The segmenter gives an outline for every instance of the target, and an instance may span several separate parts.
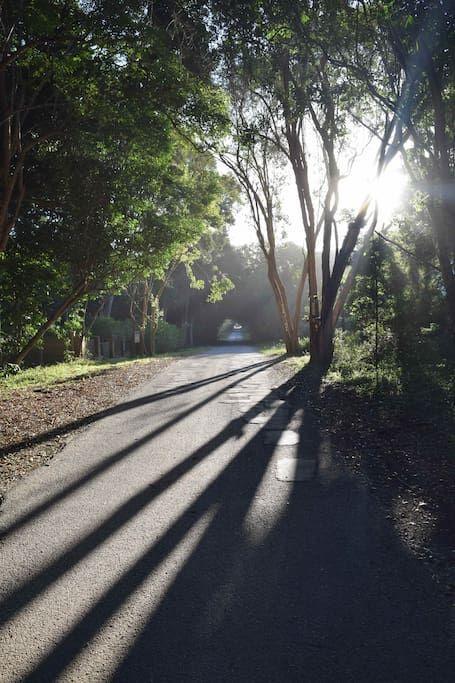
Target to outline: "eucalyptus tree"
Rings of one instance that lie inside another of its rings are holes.
[[[283,0],[279,2],[243,3],[214,3],[222,18],[224,42],[223,47],[227,75],[234,70],[252,96],[261,101],[260,108],[266,108],[269,124],[260,133],[283,155],[292,170],[299,201],[306,252],[305,269],[308,275],[310,344],[312,361],[324,369],[330,364],[333,352],[333,337],[338,318],[352,286],[361,254],[376,225],[377,219],[374,191],[367,195],[347,225],[341,226],[339,206],[340,182],[349,168],[346,149],[353,137],[352,120],[364,123],[365,113],[373,109],[368,96],[369,84],[353,77],[345,62],[331,57],[329,47],[349,55],[355,49],[352,4],[343,2],[293,2]],[[402,148],[408,137],[399,116],[375,107],[374,114],[380,118],[372,132],[379,138],[375,171],[377,177],[386,172],[388,164]],[[317,278],[317,244],[319,228],[322,232],[322,282],[320,287]],[[411,105],[414,77],[411,72],[403,84],[406,106]],[[312,153],[315,143],[321,149],[323,161],[322,173],[317,177]]]
[[[425,199],[446,294],[449,315],[455,331],[455,179],[455,155],[454,151],[455,119],[455,12],[452,3],[446,0],[396,0],[387,4],[367,0],[342,8],[334,40],[324,49],[329,60],[347,69],[353,79],[365,88],[373,102],[391,117],[401,134],[400,150],[414,187]],[[350,32],[350,42],[336,40],[337,32],[342,31],[348,36],[347,26],[355,26],[356,30]]]
[[[290,294],[284,283],[277,260],[277,234],[282,223],[280,195],[280,189],[284,181],[285,163],[275,142],[270,139],[275,123],[270,107],[263,107],[263,99],[250,92],[241,92],[233,89],[232,84],[235,79],[231,79],[231,94],[233,102],[231,107],[232,129],[228,143],[220,152],[220,159],[235,176],[246,195],[256,236],[266,264],[268,277],[274,296],[281,323],[283,338],[287,353],[296,354],[299,350],[299,333],[301,325],[303,295],[307,274],[307,261],[303,257],[298,282],[296,286],[293,307],[290,298]]]

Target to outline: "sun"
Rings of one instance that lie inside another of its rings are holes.
[[[373,158],[368,158],[354,168],[351,174],[340,181],[338,213],[341,240],[347,227],[343,218],[343,211],[348,211],[350,215],[355,215],[368,196],[377,201],[378,211],[378,225],[388,224],[399,209],[403,202],[408,183],[408,176],[398,160],[393,160],[378,180],[375,176],[375,164]],[[282,206],[287,219],[286,224],[283,228],[287,239],[301,245],[305,244],[305,239],[297,193],[295,189],[295,182],[291,170],[282,188]],[[249,243],[256,244],[256,237],[252,225],[248,206],[244,204],[237,210],[235,222],[229,231],[231,243],[237,246]]]
[[[401,169],[397,168],[385,169],[384,174],[373,183],[372,195],[378,205],[379,213],[384,221],[389,221],[400,207],[403,201],[404,195],[407,185],[407,178]]]
[[[398,163],[391,163],[379,178],[372,177],[370,168],[359,169],[341,182],[340,193],[340,204],[345,208],[351,211],[356,211],[368,196],[377,202],[379,222],[389,222],[400,207],[403,201],[408,182],[407,175]]]

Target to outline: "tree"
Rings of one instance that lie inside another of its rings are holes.
[[[279,3],[262,2],[253,7],[245,3],[220,7],[226,26],[225,53],[228,73],[235,68],[243,80],[244,88],[261,103],[268,122],[266,127],[258,127],[259,136],[268,140],[287,161],[292,169],[300,205],[306,247],[305,270],[308,274],[310,310],[309,315],[311,360],[324,371],[332,361],[334,328],[354,277],[346,276],[362,230],[370,219],[370,227],[366,234],[370,235],[376,221],[373,197],[367,197],[349,224],[342,242],[338,245],[337,215],[341,163],[340,158],[347,135],[346,128],[347,109],[353,103],[353,92],[342,68],[331,64],[313,37],[328,39],[337,17],[330,2],[316,6],[307,2],[292,3],[284,1]],[[398,128],[386,118],[376,173],[381,174],[397,151]],[[320,177],[316,179],[309,162],[309,151],[315,139],[322,149],[324,164]],[[323,224],[322,287],[318,288],[316,251],[318,233]],[[317,205],[322,203],[322,216],[318,216]],[[260,115],[261,124],[265,117]]]
[[[49,185],[47,196],[53,209],[43,213],[41,205],[27,201],[24,214],[19,220],[14,242],[17,247],[34,242],[37,257],[58,261],[61,274],[59,283],[64,282],[66,291],[54,290],[54,299],[59,301],[15,358],[20,363],[49,328],[68,308],[88,295],[119,291],[132,282],[158,280],[174,260],[192,245],[197,243],[203,233],[222,224],[224,217],[221,206],[225,200],[224,184],[216,172],[212,159],[206,156],[202,158],[175,136],[173,147],[166,162],[161,157],[155,161],[158,172],[150,177],[153,160],[138,156],[134,151],[123,163],[123,173],[118,173],[116,157],[108,155],[103,159],[86,157],[76,148],[57,158],[49,154],[35,180]],[[80,202],[81,192],[86,201]]]
[[[217,90],[210,84],[211,58],[203,12],[189,8],[180,2],[135,2],[99,0],[92,2],[33,0],[27,3],[5,0],[0,7],[0,39],[3,45],[0,65],[0,252],[4,250],[22,209],[25,196],[30,190],[28,176],[33,167],[34,153],[41,149],[59,155],[61,146],[77,132],[86,131],[85,142],[99,146],[115,142],[120,157],[128,146],[154,148],[155,157],[169,145],[176,123],[209,136],[223,121],[223,106]]]
[[[3,104],[1,172],[3,176],[0,230],[0,250],[12,238],[16,257],[27,250],[27,243],[36,245],[35,262],[39,257],[59,263],[59,279],[47,284],[59,304],[52,307],[52,315],[43,319],[44,301],[37,301],[35,321],[42,324],[18,355],[20,361],[60,315],[89,292],[113,291],[170,259],[175,244],[198,238],[214,202],[216,177],[205,161],[191,157],[187,144],[176,137],[176,127],[188,138],[217,136],[225,123],[224,98],[210,80],[212,65],[204,13],[179,2],[123,2],[113,3],[102,0],[90,3],[34,1],[29,3],[1,3],[4,47],[0,71]]]
[[[283,337],[283,328],[273,291],[268,280],[266,259],[259,245],[250,245],[236,248],[227,243],[220,254],[214,256],[214,265],[223,273],[227,273],[234,286],[220,301],[208,304],[200,291],[191,294],[190,318],[195,322],[195,341],[201,344],[212,344],[216,342],[220,328],[225,320],[237,321],[243,325],[244,330],[254,342],[274,341]],[[278,242],[275,252],[277,266],[283,286],[289,294],[289,305],[293,306],[302,266],[302,248],[291,242]],[[168,319],[177,321],[175,310],[179,303],[182,308],[184,291],[183,287],[176,292],[176,297],[170,302],[166,298],[166,307]],[[299,331],[300,336],[308,334],[307,324],[302,319]]]
[[[234,174],[246,194],[259,246],[266,260],[268,278],[273,291],[281,322],[286,352],[292,355],[299,351],[299,334],[302,312],[303,293],[307,274],[307,260],[302,258],[301,272],[296,288],[294,310],[291,311],[288,292],[282,281],[277,263],[277,243],[276,232],[278,228],[280,207],[279,202],[279,189],[283,167],[279,152],[270,141],[267,135],[273,127],[273,121],[268,110],[261,109],[261,99],[238,94],[231,86],[233,127],[230,146],[220,152],[220,159]]]
[[[338,11],[339,20],[334,28],[333,39],[323,46],[324,52],[331,63],[346,68],[356,83],[367,92],[372,101],[392,118],[398,133],[397,142],[414,187],[425,196],[446,293],[448,313],[455,331],[455,242],[453,197],[455,193],[453,140],[454,136],[454,74],[455,58],[454,41],[455,17],[452,3],[436,0],[396,0],[391,3],[378,3],[370,0],[353,6],[340,4]]]

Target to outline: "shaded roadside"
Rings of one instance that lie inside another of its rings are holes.
[[[366,481],[370,491],[380,502],[387,518],[394,527],[401,541],[413,554],[427,563],[434,578],[449,598],[455,598],[455,579],[453,533],[455,526],[455,480],[453,466],[455,456],[453,406],[447,405],[447,396],[442,396],[426,383],[418,393],[414,391],[399,397],[361,393],[355,384],[346,382],[322,381],[319,391],[313,391],[309,407],[306,369],[288,378],[288,391],[297,405],[306,403],[319,427],[320,433],[331,441],[333,456]],[[283,366],[281,372],[290,374],[290,369]]]

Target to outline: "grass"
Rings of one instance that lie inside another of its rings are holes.
[[[277,356],[286,354],[286,350],[285,345],[281,342],[274,342],[272,343],[260,345],[259,349],[262,354],[266,356]],[[299,356],[294,356],[288,357],[283,361],[292,371],[297,372],[307,365],[309,358],[309,354],[305,353]]]
[[[164,358],[182,357],[201,352],[204,348],[190,348],[151,357],[94,360],[80,359],[43,366],[38,366],[22,370],[17,374],[0,379],[0,393],[18,389],[45,387],[84,377],[101,374],[116,367],[124,367],[135,364],[145,364]]]
[[[268,356],[282,355],[286,353],[285,345],[281,342],[272,342],[274,343],[260,345],[259,349],[262,354]]]

